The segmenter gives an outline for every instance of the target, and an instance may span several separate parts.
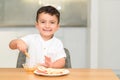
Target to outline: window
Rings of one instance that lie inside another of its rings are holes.
[[[61,26],[73,26],[86,27],[87,25],[87,10],[88,12],[87,0],[0,0],[0,26],[29,26],[33,26],[35,21],[36,12],[40,6],[41,7],[43,5],[49,5],[49,4],[54,6],[60,11],[61,15],[61,23],[60,21]]]

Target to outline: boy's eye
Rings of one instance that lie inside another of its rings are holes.
[[[41,23],[46,23],[43,21],[41,21]]]
[[[55,24],[55,22],[51,22],[51,24]]]

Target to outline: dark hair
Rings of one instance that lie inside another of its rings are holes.
[[[58,19],[58,24],[60,21],[60,13],[55,7],[51,6],[44,6],[40,8],[39,8],[37,12],[36,19],[37,22],[38,20],[38,18],[39,14],[43,13],[47,13],[53,16],[54,14]]]

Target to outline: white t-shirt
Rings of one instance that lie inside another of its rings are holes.
[[[43,57],[46,55],[50,57],[51,57],[52,61],[53,62],[61,58],[66,57],[66,56],[62,42],[58,39],[54,37],[51,39],[47,41],[44,41],[40,35],[41,34],[30,34],[32,35],[27,35],[27,36],[20,38],[27,44],[28,48],[28,53],[30,54],[30,58],[26,58],[26,63],[30,65],[34,65],[40,63],[44,63],[45,59],[44,61],[45,58]]]

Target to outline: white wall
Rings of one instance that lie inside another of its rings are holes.
[[[99,59],[98,63],[98,66],[101,68],[105,68],[120,69],[120,35],[119,37],[120,31],[120,0],[99,0],[99,39],[98,37],[99,41],[99,50],[98,55],[99,53],[98,61]]]
[[[75,68],[81,67],[82,68],[88,67],[88,63],[86,55],[87,55],[86,49],[87,45],[87,31],[86,27],[61,27],[59,31],[54,35],[59,38],[63,41],[64,45],[64,47],[68,48],[71,54],[71,57],[72,67]],[[16,67],[16,63],[18,54],[18,50],[13,50],[9,49],[9,42],[13,39],[15,39],[30,33],[37,33],[37,30],[33,27],[0,27],[0,38],[1,36],[0,41],[0,67]]]
[[[90,34],[89,33],[89,37],[88,35],[90,41],[89,42],[90,45],[89,46],[90,52],[89,50],[90,56],[90,67],[93,68],[109,68],[115,70],[120,70],[120,63],[119,65],[120,60],[119,55],[120,57],[120,35],[119,37],[120,31],[120,8],[120,0],[90,0],[90,8],[89,21],[88,30]]]
[[[120,57],[119,59],[120,53],[120,35],[119,37],[120,31],[120,4],[120,0],[91,0],[89,0],[94,2],[90,2],[95,4],[90,4],[90,18],[88,30],[90,34],[89,36],[90,48],[90,64],[91,68],[108,68],[112,69],[118,74],[120,74]],[[93,42],[94,40],[95,42],[95,43]],[[97,33],[97,37],[96,35]],[[94,59],[91,59],[92,58]]]

